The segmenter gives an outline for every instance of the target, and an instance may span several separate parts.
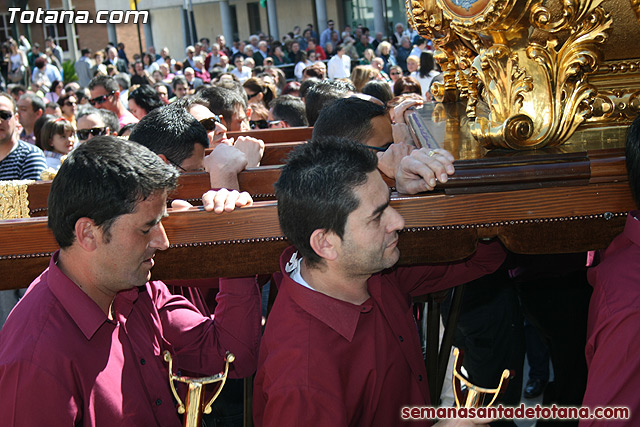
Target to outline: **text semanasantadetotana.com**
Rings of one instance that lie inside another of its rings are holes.
[[[401,412],[401,418],[406,420],[417,419],[468,419],[477,418],[500,419],[618,419],[628,419],[631,411],[626,407],[597,407],[593,408],[583,407],[566,407],[553,405],[549,407],[538,405],[530,408],[521,403],[519,407],[505,407],[501,405],[494,407],[482,408],[426,407],[402,407]]]

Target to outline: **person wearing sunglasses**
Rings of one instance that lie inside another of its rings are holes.
[[[0,181],[9,180],[21,180],[28,179],[39,180],[42,172],[47,168],[46,160],[42,151],[36,146],[20,140],[17,129],[18,120],[16,106],[14,99],[8,94],[4,92],[0,92]]]
[[[113,113],[107,110],[101,110],[90,107],[83,107],[80,111],[77,117],[77,135],[79,143],[83,143],[97,136],[110,135],[116,135],[120,128],[117,118]]]
[[[230,146],[240,151],[246,159],[246,165],[242,167],[237,167],[233,169],[238,173],[247,167],[255,167],[259,166],[264,150],[264,142],[256,138],[245,136],[241,136],[236,139],[228,138],[226,134],[227,129],[222,122],[221,118],[213,113],[210,109],[206,107],[206,102],[198,98],[192,98],[177,104],[184,108],[204,126],[210,140],[210,147],[215,150],[220,145],[225,145]]]
[[[212,153],[205,157],[205,150],[209,145],[211,131],[207,131],[205,127],[210,128],[210,120],[212,113],[200,104],[192,104],[186,99],[155,110],[143,118],[136,126],[129,137],[129,141],[134,141],[143,145],[155,152],[165,163],[173,165],[180,173],[208,171],[210,179],[211,188],[239,189],[237,174],[247,166],[247,156],[239,150],[229,145],[234,141],[224,139],[217,143]],[[213,120],[215,126],[224,134],[227,130],[218,122]],[[199,121],[194,115],[194,111],[198,112]]]
[[[138,119],[130,112],[126,108],[122,103],[120,99],[120,87],[115,79],[111,77],[102,75],[98,75],[91,80],[89,87],[91,95],[89,102],[93,107],[108,110],[114,113],[118,118],[120,127],[130,123],[137,123]]]
[[[62,95],[57,102],[60,107],[62,112],[62,116],[70,122],[74,127],[77,126],[76,117],[78,110],[78,106],[77,99],[74,92],[69,92]]]
[[[273,100],[270,104],[268,119],[268,128],[305,127],[308,126],[304,102],[298,97],[290,95],[281,95],[281,96]]]

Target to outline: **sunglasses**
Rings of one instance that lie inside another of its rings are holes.
[[[251,99],[259,94],[259,92],[252,94],[246,94],[248,95],[248,99]]]
[[[219,117],[217,116],[211,116],[213,117],[206,118],[199,121],[203,126],[207,132],[210,132],[215,130],[217,124],[221,124],[222,123]]]
[[[77,133],[78,139],[83,141],[88,139],[90,135],[94,137],[98,136],[102,136],[106,134],[106,127],[96,127],[94,128],[77,130],[76,135]]]
[[[112,96],[115,92],[112,92],[107,95],[105,95],[99,96],[89,100],[89,103],[93,106],[99,105],[105,102],[108,98],[108,97]]]
[[[392,142],[390,142],[380,147],[375,146],[363,145],[365,147],[373,150],[376,151],[384,152],[385,151],[394,143]]]
[[[13,113],[9,111],[4,110],[0,110],[0,119],[5,120],[9,120],[13,117]]]
[[[258,120],[256,121],[250,120],[250,123],[251,129],[255,129],[257,128],[261,129],[265,129],[269,127],[269,122],[266,120]]]
[[[64,104],[64,106],[74,106],[78,104],[75,102],[65,101]]]
[[[390,73],[390,75],[401,75],[401,73],[397,72],[394,72]]]

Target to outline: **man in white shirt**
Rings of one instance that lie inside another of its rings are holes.
[[[237,77],[241,84],[248,80],[252,75],[252,70],[248,67],[244,66],[244,60],[242,56],[239,55],[235,57],[234,63],[236,67],[235,69],[231,70],[231,74]]]
[[[328,77],[331,79],[349,78],[350,74],[351,64],[351,58],[345,54],[345,50],[343,44],[338,44],[336,47],[336,55],[329,60],[327,67]]]

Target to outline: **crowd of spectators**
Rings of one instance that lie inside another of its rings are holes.
[[[420,95],[424,100],[431,100],[430,86],[439,74],[428,42],[400,24],[396,24],[395,32],[386,39],[380,32],[372,36],[368,28],[360,25],[353,29],[348,25],[338,32],[332,19],[325,30],[318,35],[310,24],[303,30],[298,26],[278,40],[272,40],[261,33],[252,35],[246,41],[236,40],[228,46],[223,35],[218,35],[212,44],[207,37],[185,49],[185,58],[171,56],[168,47],[157,51],[152,45],[142,54],[127,55],[124,44],[108,44],[103,50],[94,52],[86,48],[81,49],[81,57],[74,63],[75,75],[64,75],[62,49],[49,37],[45,42],[45,49],[23,36],[3,42],[4,66],[1,84],[3,91],[10,93],[18,109],[17,133],[20,139],[42,149],[49,168],[58,169],[61,158],[89,136],[108,133],[128,134],[135,123],[154,110],[187,97],[195,97],[213,87],[233,92],[234,96],[220,96],[210,109],[224,117],[223,123],[227,130],[235,131],[259,128],[312,125],[319,112],[315,106],[308,112],[304,94],[318,82],[325,80],[341,80],[353,86],[352,92],[362,92],[386,102],[409,93]],[[89,129],[82,127],[77,116],[85,116],[95,108],[114,114],[119,126],[102,119],[105,125]],[[233,118],[222,104],[235,96],[239,106]]]

